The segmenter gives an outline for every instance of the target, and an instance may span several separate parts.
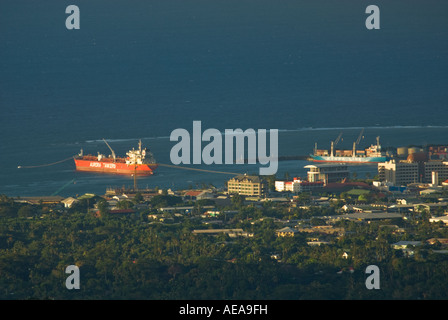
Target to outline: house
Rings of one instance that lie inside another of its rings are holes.
[[[192,213],[195,207],[193,206],[184,206],[180,207],[163,207],[156,209],[160,212],[164,212],[173,213],[177,212],[178,213],[188,214]],[[215,208],[215,206],[203,206],[202,205],[201,210],[214,210]]]
[[[150,214],[146,216],[148,217],[148,218],[156,220],[160,220],[163,216],[162,214]]]
[[[421,245],[423,243],[420,241],[399,241],[399,242],[392,244],[393,249],[400,250],[401,250],[406,257],[412,257],[415,253],[414,247]]]
[[[68,198],[62,200],[61,202],[64,206],[66,208],[70,208],[76,203],[80,201],[72,197],[68,197]]]
[[[448,245],[448,238],[432,238],[427,240],[427,243],[433,245],[439,243],[444,246]]]
[[[409,213],[414,211],[414,205],[412,204],[395,204],[397,205],[392,205],[387,208],[388,211],[391,212],[405,213]]]
[[[448,188],[448,179],[442,182],[442,187],[446,188],[447,186]]]
[[[200,190],[190,190],[186,192],[185,192],[183,196],[183,200],[185,201],[190,200],[197,200],[197,197],[204,191]]]
[[[398,213],[388,212],[374,212],[368,213],[364,212],[360,212],[358,213],[352,213],[333,216],[330,216],[330,219],[335,221],[339,220],[344,219],[355,221],[365,221],[380,220],[399,219],[403,219],[402,215]]]
[[[345,234],[345,229],[343,228],[335,227],[330,225],[327,225],[323,226],[316,226],[305,228],[300,227],[297,231],[311,233],[325,234],[332,235],[336,235],[340,236]]]
[[[418,246],[422,244],[422,242],[420,241],[400,241],[393,244],[392,245],[393,248],[396,249],[405,249],[409,247],[407,246]]]
[[[127,195],[123,194],[121,195],[116,195],[111,198],[115,200],[117,201],[120,201],[129,200],[129,197]]]
[[[420,195],[428,195],[441,194],[442,192],[442,190],[438,188],[428,188],[420,191]]]
[[[438,203],[420,203],[414,204],[414,211],[418,212],[419,210],[423,210],[429,213],[431,213],[438,210],[446,210],[448,207],[448,202],[440,202]]]
[[[310,238],[308,242],[307,240],[307,244],[310,246],[318,246],[326,244],[330,244],[330,242],[328,241],[324,241],[318,238],[312,238],[311,240]]]
[[[272,257],[270,258],[278,261],[281,259],[281,255],[277,253],[273,253],[273,255],[272,253],[270,257]]]
[[[433,217],[429,218],[429,222],[443,222],[444,224],[448,224],[448,216],[442,216],[438,217]]]
[[[396,199],[396,203],[399,205],[411,205],[420,202],[418,198],[413,195],[403,195],[398,199]]]
[[[284,227],[284,228],[277,230],[276,233],[277,237],[293,237],[297,232],[298,234],[298,230],[290,228],[291,227]]]
[[[56,205],[61,203],[64,198],[60,196],[45,196],[39,197],[40,196],[31,197],[33,196],[29,197],[24,197],[16,198],[15,197],[14,202],[19,203],[25,203],[33,205],[41,205],[39,204],[46,205]]]
[[[189,200],[193,201],[200,200],[209,199],[213,199],[215,196],[214,192],[211,190],[187,190],[183,195],[183,201],[187,201]]]
[[[243,231],[243,229],[237,228],[235,229],[207,229],[193,230],[192,233],[197,235],[198,234],[214,235],[221,234],[223,233],[228,235],[230,237],[234,238],[238,236],[249,237],[253,237],[254,234]]]
[[[204,215],[207,216],[212,217],[216,217],[220,215],[222,213],[218,210],[209,210],[207,211],[206,211]]]
[[[342,207],[342,209],[346,212],[350,212],[363,213],[361,212],[370,213],[374,213],[383,212],[383,210],[377,208],[370,205],[347,205],[347,204]]]

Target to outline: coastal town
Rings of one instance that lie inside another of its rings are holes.
[[[351,176],[347,163],[315,163],[306,165],[307,177],[301,178],[297,177],[280,179],[274,176],[239,175],[225,181],[226,188],[207,187],[200,189],[176,190],[155,188],[138,190],[121,188],[108,188],[104,195],[86,194],[75,197],[47,196],[14,198],[14,202],[43,207],[48,211],[61,212],[84,206],[91,214],[99,217],[103,214],[130,216],[144,214],[150,223],[182,223],[183,219],[199,218],[204,228],[192,230],[192,234],[217,234],[224,233],[231,236],[252,237],[253,233],[235,227],[236,221],[232,217],[238,213],[234,205],[237,201],[242,207],[261,208],[269,208],[274,215],[248,219],[253,224],[266,219],[272,219],[276,227],[275,232],[278,237],[293,236],[300,232],[307,233],[308,245],[320,245],[327,244],[344,234],[344,229],[335,226],[338,221],[346,220],[364,223],[375,221],[386,222],[411,219],[417,215],[426,214],[429,222],[439,223],[443,226],[448,225],[448,163],[446,146],[429,147],[425,152],[421,147],[398,148],[396,156],[393,160],[378,164],[378,176],[361,179]],[[389,225],[396,234],[406,233],[398,224]],[[432,238],[420,239],[419,244],[436,242]],[[170,199],[156,204],[152,200],[158,198]],[[436,240],[448,246],[448,238]],[[312,222],[314,218],[318,218],[318,224]],[[415,240],[408,243],[415,246]]]
[[[426,285],[435,281],[434,277],[444,276],[448,259],[448,171],[447,147],[415,148],[401,149],[392,160],[377,164],[378,174],[371,177],[356,177],[345,163],[311,163],[306,165],[307,177],[283,177],[243,174],[227,178],[224,189],[211,186],[181,190],[155,188],[107,188],[103,195],[87,193],[73,196],[10,197],[0,196],[0,218],[11,222],[2,224],[0,235],[0,249],[5,253],[0,265],[4,280],[18,277],[46,279],[48,272],[57,280],[61,277],[60,264],[71,259],[94,277],[123,272],[104,284],[90,281],[82,298],[101,297],[103,293],[123,295],[119,277],[130,277],[126,260],[136,264],[143,263],[140,277],[148,277],[148,265],[154,265],[150,282],[127,283],[130,289],[134,284],[143,292],[156,283],[162,289],[150,291],[149,297],[156,299],[168,297],[201,299],[264,298],[276,299],[341,298],[345,299],[372,298],[440,298],[446,295],[446,284]],[[16,255],[25,250],[29,260],[36,242],[54,253],[35,253],[34,258],[40,271],[22,271],[26,276],[1,268],[9,255]],[[363,279],[367,265],[379,265],[382,269],[382,283],[390,283],[383,291],[376,293],[366,289]],[[41,294],[71,299],[72,297],[53,288],[45,294],[25,286],[26,297],[42,298]],[[410,274],[419,274],[420,285],[411,284]],[[102,257],[98,252],[114,251],[115,259]],[[200,288],[204,281],[222,283],[209,286],[203,293]],[[232,280],[230,275],[237,270],[246,274]],[[62,224],[58,230],[51,228],[55,223]],[[19,290],[9,282],[10,291]],[[259,279],[253,272],[266,275]],[[187,285],[194,279],[195,285]]]

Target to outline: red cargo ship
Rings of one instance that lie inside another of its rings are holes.
[[[126,153],[127,157],[117,157],[115,153],[106,140],[103,139],[111,151],[111,155],[107,157],[100,153],[96,156],[92,155],[83,155],[83,151],[78,155],[74,157],[77,172],[78,171],[98,172],[107,173],[122,174],[151,175],[158,166],[151,152],[147,151],[146,148],[142,149],[141,141],[139,141],[139,146],[138,150],[132,149]]]

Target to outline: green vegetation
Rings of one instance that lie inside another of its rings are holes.
[[[448,290],[448,256],[434,251],[442,246],[425,244],[413,249],[415,254],[410,258],[401,250],[392,249],[391,244],[401,240],[425,240],[432,237],[448,238],[448,231],[442,225],[428,222],[428,216],[423,212],[411,220],[385,221],[366,223],[343,220],[335,223],[333,227],[345,229],[345,236],[319,235],[327,244],[318,246],[307,244],[312,235],[300,231],[293,237],[276,237],[276,231],[284,226],[277,219],[300,219],[310,227],[325,225],[324,215],[335,214],[335,207],[290,208],[267,202],[259,206],[244,204],[242,197],[235,197],[229,207],[219,208],[234,213],[214,219],[224,220],[225,228],[240,228],[254,236],[231,237],[224,233],[215,235],[193,234],[194,229],[213,228],[208,224],[204,224],[200,214],[175,215],[164,213],[165,222],[150,217],[158,207],[183,204],[175,196],[161,195],[152,198],[147,209],[128,215],[113,214],[101,198],[96,200],[100,216],[94,214],[94,204],[81,201],[69,210],[41,205],[35,206],[17,203],[4,196],[0,196],[0,299],[446,299]],[[65,268],[70,265],[80,266],[81,290],[68,290],[65,286]],[[367,290],[365,268],[373,263],[381,269],[381,290]],[[139,197],[122,205],[127,208],[135,203],[144,203],[144,198]],[[298,201],[305,203],[309,201],[309,195],[302,195]],[[396,234],[394,224],[407,231]],[[201,202],[195,204],[198,212]]]

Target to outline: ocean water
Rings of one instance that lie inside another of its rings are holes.
[[[69,158],[81,149],[89,153],[110,152],[101,138],[107,139],[118,155],[136,146],[139,139],[151,149],[159,163],[170,164],[169,152],[174,144],[168,137],[175,128],[184,128],[191,132],[193,120],[201,120],[203,129],[279,129],[279,155],[305,155],[311,152],[316,142],[323,149],[343,131],[341,145],[350,148],[361,129],[365,128],[362,146],[369,146],[379,135],[383,146],[425,145],[433,143],[448,144],[448,3],[441,1],[374,1],[381,11],[381,30],[367,30],[365,25],[367,1],[180,0],[158,1],[146,0],[78,1],[50,0],[44,1],[0,1],[0,193],[14,196],[59,194],[65,196],[91,192],[103,194],[109,186],[132,186],[132,177],[74,172],[74,161],[30,169],[16,167],[43,165]],[[154,176],[139,179],[139,186],[177,189],[212,184],[220,188],[229,175],[160,167]],[[278,175],[304,176],[307,161],[280,161]],[[258,173],[258,166],[238,165],[197,165],[198,168],[235,173]],[[66,30],[66,7],[73,4],[80,8],[80,30]],[[374,172],[376,168],[356,166],[357,173]]]

